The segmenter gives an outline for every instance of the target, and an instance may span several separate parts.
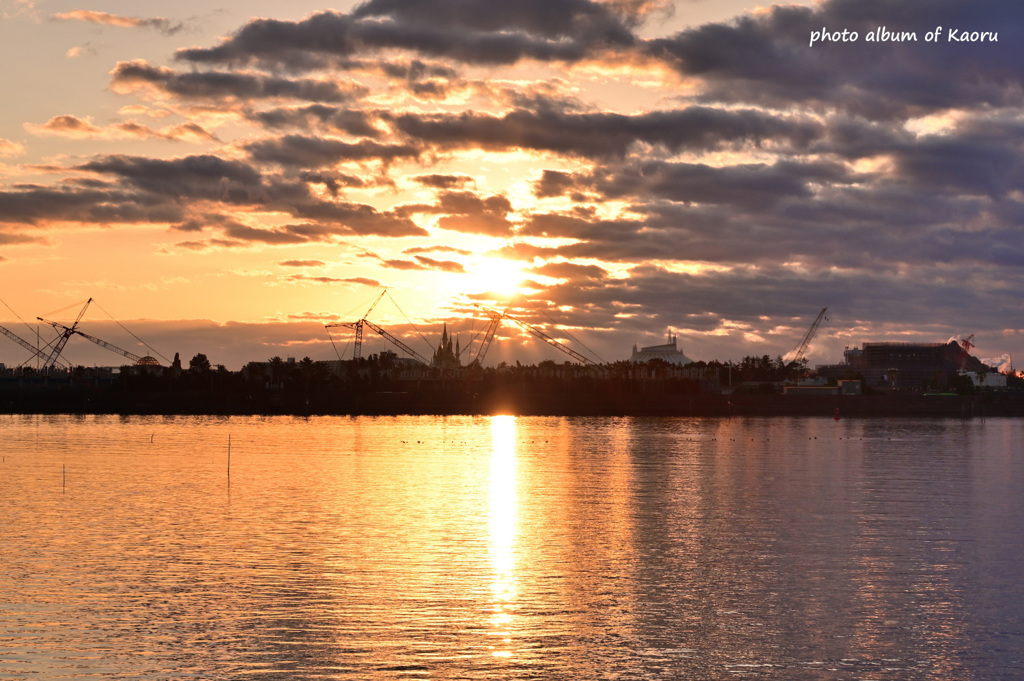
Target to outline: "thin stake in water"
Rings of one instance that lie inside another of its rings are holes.
[[[229,434],[228,442],[227,471],[228,482],[230,483],[230,468],[231,446],[231,435]]]

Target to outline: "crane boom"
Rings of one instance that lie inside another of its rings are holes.
[[[425,365],[429,365],[430,362],[400,340],[375,323],[365,319],[361,322],[368,326],[374,331],[385,338],[410,355]]]
[[[366,320],[360,320],[356,322],[336,322],[325,325],[325,329],[338,328],[347,328],[355,330],[354,353],[353,358],[358,360],[361,356],[361,350],[363,335],[363,325]]]
[[[491,344],[502,319],[506,317],[514,302],[510,301],[503,312],[499,313],[485,308],[485,311],[491,318],[486,331],[485,337],[474,361],[475,364],[482,365],[482,364]]]
[[[92,300],[91,296],[86,302],[81,310],[72,326],[68,327],[48,321],[38,316],[38,320],[51,325],[56,330],[57,326],[61,326],[64,330],[52,349],[43,366],[44,369],[49,369],[53,367],[69,339],[74,333],[77,326],[83,317]]]
[[[820,312],[806,333],[798,346],[793,352],[793,362],[800,362],[805,354],[823,319],[827,319],[825,315],[828,307],[824,307]]]
[[[369,327],[374,331],[391,342],[417,360],[426,365],[431,363],[399,339],[388,332],[378,325],[364,318],[356,322],[338,322],[325,325],[326,329],[335,328],[348,328],[356,330],[357,340],[357,347],[361,346],[362,334],[362,329],[364,325]],[[354,357],[358,358],[361,356],[357,353]]]
[[[538,329],[525,322],[510,315],[507,312],[499,313],[492,310],[486,310],[491,317],[494,324],[506,318],[520,326],[531,334],[553,346],[573,358],[585,364],[593,364],[593,361]]]
[[[338,322],[325,325],[326,329],[341,327],[354,329],[355,333],[353,359],[360,359],[363,339],[363,326],[366,322],[369,315],[387,293],[387,289],[384,289],[373,302],[361,319],[356,322]]]
[[[1,333],[14,341],[32,353],[33,358],[37,357],[44,360],[47,358],[43,351],[30,344],[19,336],[5,327],[0,326],[0,333]]]
[[[131,360],[137,363],[142,363],[145,358],[107,342],[76,329],[74,333],[83,337],[102,347],[122,355]]]
[[[509,319],[522,327],[536,337],[548,343],[577,360],[585,364],[592,364],[593,362],[588,358],[534,327],[518,319],[509,317]]]
[[[966,363],[966,362],[970,355],[970,350],[976,345],[972,342],[975,335],[972,333],[971,335],[961,341],[961,352],[959,360],[959,368],[962,370]]]
[[[387,293],[387,289],[384,289],[371,305],[365,314],[364,313],[363,319],[365,320],[374,309],[377,305]]]
[[[76,328],[66,326],[57,322],[40,319],[40,321],[44,321],[52,326],[56,329],[62,329],[62,339],[64,335],[78,335],[98,345],[114,352],[122,355],[138,364],[145,364],[158,365],[158,363],[153,357],[143,357],[119,347],[113,344],[86,333]]]
[[[355,330],[354,351],[354,359],[358,359],[361,358],[361,352],[363,337],[363,327],[365,320],[360,320],[353,325]]]
[[[481,365],[492,342],[498,327],[504,315],[495,313],[491,317],[486,332],[485,337],[474,361],[476,364]]]

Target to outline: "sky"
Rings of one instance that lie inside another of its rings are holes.
[[[941,342],[972,337],[976,356],[1005,367],[1024,351],[1020,293],[1024,288],[1024,49],[1024,14],[1002,1],[829,0],[780,5],[682,0],[370,0],[337,4],[260,2],[0,0],[0,252],[0,324],[33,344],[56,334],[36,317],[70,325],[91,297],[79,329],[134,353],[188,359],[198,352],[231,369],[274,356],[325,359],[352,355],[350,331],[324,325],[361,319],[384,290],[388,293],[367,317],[425,355],[446,327],[474,357],[491,310],[502,310],[602,362],[626,359],[633,345],[659,345],[670,333],[693,360],[723,360],[793,351],[823,307],[828,314],[806,356],[812,364],[841,362],[844,348],[879,341]],[[506,321],[485,363],[570,359]],[[119,365],[122,358],[75,336],[62,355],[74,364]],[[14,367],[30,360],[22,346],[0,337],[0,361]],[[389,348],[371,332],[363,354]]]

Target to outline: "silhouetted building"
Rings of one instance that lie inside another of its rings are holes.
[[[460,356],[461,352],[458,339],[453,342],[447,332],[447,327],[445,323],[442,335],[441,342],[433,354],[431,362],[432,366],[444,369],[455,368],[460,366]]]
[[[677,348],[677,337],[669,334],[667,344],[638,348],[634,342],[630,362],[644,362],[656,359],[660,359],[674,365],[682,366],[692,363],[692,360],[685,356],[682,351]]]
[[[942,389],[951,386],[960,371],[985,371],[985,366],[976,358],[969,355],[955,340],[945,343],[885,342],[863,343],[861,348],[849,348],[844,352],[845,364],[819,368],[819,374],[825,369],[827,374],[843,370],[847,375],[856,374],[862,376],[865,384],[875,388],[898,390]]]

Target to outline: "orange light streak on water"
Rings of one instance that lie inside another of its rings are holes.
[[[514,620],[516,588],[516,556],[515,551],[517,516],[516,471],[516,417],[508,415],[492,416],[491,426],[492,451],[490,469],[489,549],[494,577],[492,584],[493,614],[490,619],[496,636],[508,647],[512,644],[511,630]],[[514,653],[505,646],[492,652],[495,657],[511,657]]]

